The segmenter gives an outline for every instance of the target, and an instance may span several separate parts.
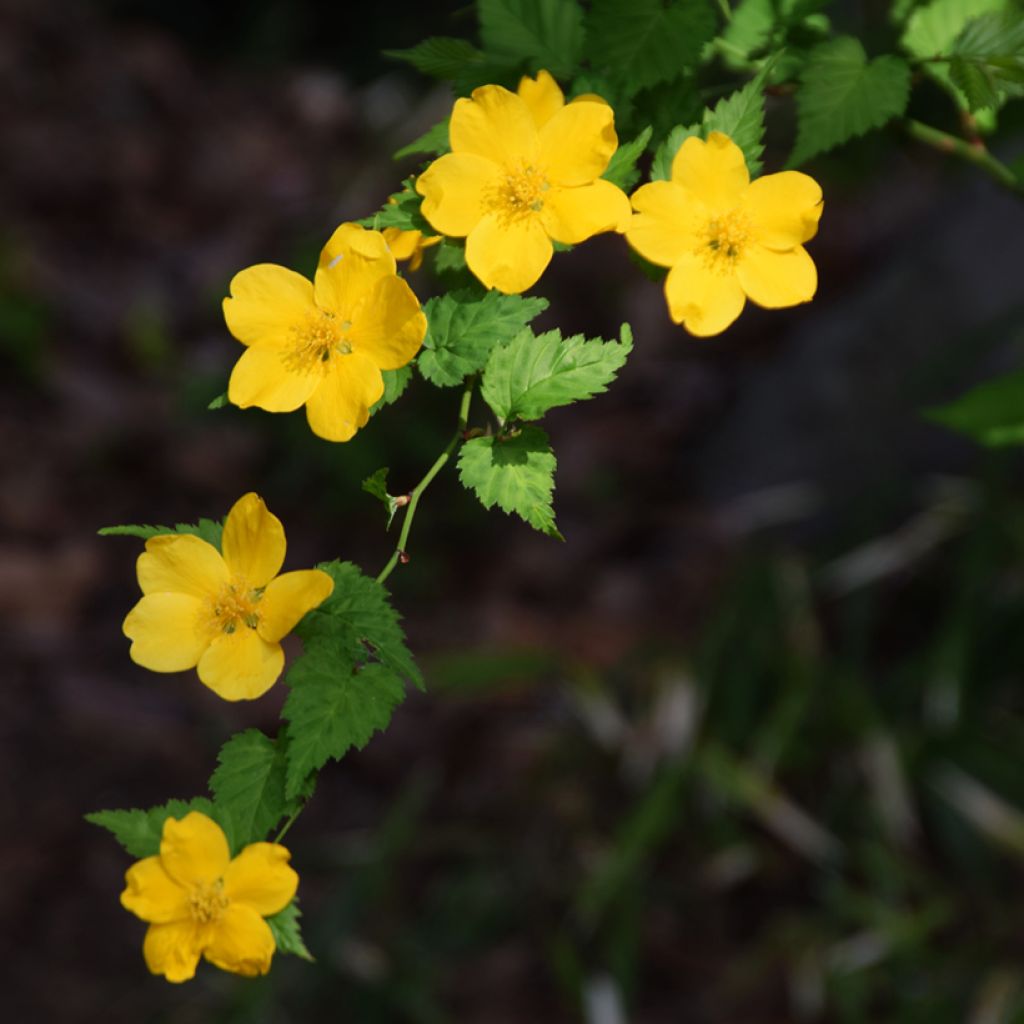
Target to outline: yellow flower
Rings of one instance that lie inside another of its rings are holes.
[[[423,196],[422,213],[435,229],[448,236],[465,237],[468,268],[486,285],[507,293],[519,293],[534,285],[553,256],[552,240],[573,245],[604,231],[625,229],[630,215],[628,199],[622,191],[601,177],[618,145],[612,108],[595,96],[580,97],[567,105],[552,77],[543,71],[536,80],[524,79],[517,94],[496,85],[483,86],[454,104],[448,133],[452,152],[439,157],[417,180],[416,188]]]
[[[443,237],[439,235],[425,236],[418,230],[405,230],[395,227],[388,227],[383,229],[382,233],[389,249],[397,261],[409,261],[409,271],[413,272],[419,269],[423,261],[423,251],[441,242]]]
[[[802,244],[815,236],[822,209],[822,188],[806,174],[790,171],[764,176],[751,182],[742,151],[727,135],[712,131],[706,141],[696,137],[686,138],[673,161],[671,179],[642,185],[631,197],[636,213],[625,233],[629,244],[650,262],[671,268],[664,285],[671,318],[696,336],[719,334],[739,316],[747,298],[763,308],[781,308],[809,301],[816,292],[818,272]]]
[[[138,861],[125,873],[126,887],[120,897],[122,906],[149,924],[142,949],[148,969],[174,983],[193,978],[200,955],[223,970],[248,976],[268,973],[277,944],[264,918],[282,910],[294,899],[299,877],[288,864],[290,853],[285,847],[264,841],[247,845],[233,860],[222,828],[204,814],[192,810],[180,820],[168,818],[164,824],[159,854]]]
[[[233,369],[228,388],[229,401],[243,408],[255,406],[271,412],[292,412],[304,404],[311,429],[319,436],[331,441],[347,441],[368,421],[369,409],[383,394],[382,370],[399,369],[418,353],[428,325],[415,294],[397,274],[395,258],[381,233],[348,223],[339,226],[322,252],[313,283],[291,270],[267,263],[250,267],[235,275],[223,307],[228,328],[247,348]]]
[[[281,674],[285,658],[280,642],[307,612],[322,603],[333,592],[333,579],[318,569],[278,574],[285,558],[286,542],[282,525],[255,493],[248,493],[236,502],[225,521],[222,540],[223,555],[212,545],[193,535],[163,535],[150,538],[137,562],[137,577],[144,596],[127,615],[122,630],[132,642],[130,656],[135,663],[157,672],[175,672],[197,667],[200,680],[225,700],[255,699],[265,693]]]

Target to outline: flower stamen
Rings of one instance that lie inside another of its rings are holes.
[[[262,596],[262,590],[251,588],[243,577],[237,576],[220,590],[211,602],[212,631],[232,634],[242,625],[255,630],[260,620],[258,604]]]
[[[230,903],[223,890],[223,881],[219,879],[211,884],[197,884],[189,891],[188,898],[189,911],[193,920],[201,924],[212,924],[219,920]]]
[[[696,251],[706,267],[718,273],[731,273],[752,234],[752,226],[748,215],[741,211],[734,209],[725,214],[709,218],[701,232],[701,241]]]
[[[488,210],[497,214],[500,222],[504,226],[540,212],[544,205],[544,193],[550,189],[550,184],[542,171],[531,164],[522,163],[517,167],[507,168],[506,173],[485,192],[484,205]]]

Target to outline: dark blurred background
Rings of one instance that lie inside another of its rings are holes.
[[[284,686],[252,705],[224,705],[189,674],[156,676],[131,664],[119,623],[136,599],[136,540],[96,538],[100,525],[220,517],[245,490],[260,492],[288,529],[290,569],[341,556],[376,574],[395,542],[359,481],[384,464],[396,489],[411,487],[447,440],[458,395],[418,384],[344,447],[312,438],[302,417],[207,409],[241,350],[223,326],[219,304],[234,271],[267,260],[311,272],[319,247],[339,222],[373,212],[416,162],[394,165],[389,155],[448,113],[449,95],[378,55],[433,34],[472,34],[473,13],[412,4],[0,1],[0,603],[6,677],[0,718],[5,834],[0,849],[4,1019],[13,1022],[321,1022],[452,1024],[765,1024],[782,1021],[1024,1021],[1024,703],[1020,675],[1024,612],[1024,494],[1016,455],[987,453],[925,421],[919,411],[1019,362],[1024,348],[1023,206],[983,177],[903,140],[896,126],[813,166],[827,197],[821,234],[811,245],[822,287],[810,306],[771,314],[751,308],[723,338],[697,342],[669,323],[660,290],[632,267],[621,239],[602,237],[557,260],[538,288],[552,302],[542,324],[611,337],[629,319],[638,348],[610,393],[551,417],[562,546],[474,502],[449,470],[426,495],[413,531],[412,558],[390,581],[429,684],[365,750],[325,769],[314,801],[290,834],[314,965],[279,956],[270,977],[249,982],[206,968],[183,988],[147,976],[140,950],[144,927],[117,904],[128,857],[82,814],[202,794],[221,742],[240,727],[275,729]],[[767,170],[782,167],[793,132],[786,99],[772,100]],[[426,268],[411,279],[422,298],[437,287]],[[1022,139],[1012,108],[1002,137]]]

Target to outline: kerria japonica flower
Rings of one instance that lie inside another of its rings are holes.
[[[415,357],[426,334],[427,322],[416,295],[396,272],[396,259],[382,234],[348,222],[337,229],[322,252],[313,282],[286,268],[264,263],[238,272],[230,283],[231,296],[222,303],[228,330],[247,348],[231,372],[228,400],[242,408],[255,406],[271,412],[291,412],[304,405],[311,430],[324,439],[341,442],[349,440],[368,420],[370,407],[382,397],[384,388],[381,371],[402,368]]]
[[[750,180],[742,151],[727,135],[712,131],[706,141],[694,136],[685,140],[673,160],[670,180],[652,182],[639,188],[631,198],[635,213],[625,233],[628,243],[647,260],[670,269],[664,285],[670,317],[696,336],[712,336],[726,329],[740,314],[747,299],[764,308],[783,308],[809,301],[817,289],[817,271],[803,244],[815,236],[823,207],[821,186],[805,174],[791,170]]]
[[[419,269],[422,264],[425,250],[438,244],[442,241],[442,236],[438,235],[425,236],[419,230],[405,230],[395,227],[387,227],[382,230],[382,234],[391,252],[397,261],[401,262],[408,261],[408,271],[413,272]]]
[[[200,956],[224,970],[249,977],[268,973],[276,946],[274,937],[264,918],[276,914],[290,904],[296,893],[299,877],[289,865],[290,852],[281,845],[265,842],[249,844],[232,860],[222,828],[203,813],[192,811],[180,819],[168,818],[164,824],[159,854],[137,861],[125,874],[126,887],[120,897],[122,906],[149,924],[143,943],[143,955],[150,972],[177,983],[193,978]]]
[[[466,265],[485,286],[507,293],[521,293],[537,282],[553,256],[552,241],[574,245],[602,232],[624,230],[630,218],[629,200],[618,187],[601,178],[618,146],[612,108],[597,96],[581,96],[566,105],[562,92],[548,73],[542,71],[536,80],[523,79],[516,94],[496,85],[483,86],[455,102],[449,125],[451,152],[436,159],[416,181],[416,190],[423,195],[422,214],[443,235],[466,238]]]
[[[323,602],[333,592],[334,582],[327,573],[316,569],[279,574],[287,550],[283,526],[255,493],[249,493],[237,501],[224,522],[221,551],[195,535],[161,535],[149,539],[137,562],[138,581],[144,595],[124,619],[123,632],[133,642],[129,653],[134,662],[155,672],[177,672],[196,667],[201,681],[226,701],[254,699],[266,692],[280,676],[285,661],[281,641],[306,613]]]

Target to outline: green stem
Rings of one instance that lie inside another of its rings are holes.
[[[717,3],[726,21],[731,22],[733,16],[729,0],[717,0]]]
[[[276,844],[280,843],[291,827],[305,808],[306,802],[304,801],[288,818],[278,832],[273,841]]]
[[[905,128],[909,136],[944,153],[955,156],[978,167],[1000,184],[1018,194],[1024,193],[1024,186],[1010,168],[994,157],[981,142],[972,143],[912,119],[906,119]]]
[[[448,444],[413,490],[410,492],[397,545],[389,560],[375,580],[381,584],[387,579],[406,552],[406,547],[413,520],[419,503],[420,497],[447,462],[462,439],[467,428],[470,405],[477,378],[471,377],[466,383],[461,399],[458,422],[456,429]]]

